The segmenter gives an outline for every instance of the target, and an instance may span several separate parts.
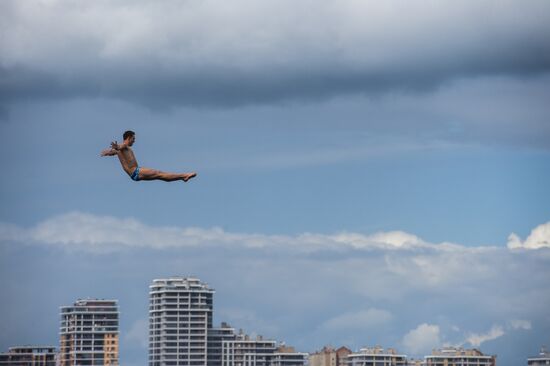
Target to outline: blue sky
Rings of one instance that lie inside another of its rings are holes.
[[[294,345],[301,351],[313,351],[327,344],[357,348],[378,343],[417,358],[446,345],[477,347],[487,354],[497,354],[499,366],[522,364],[544,344],[550,344],[549,292],[550,266],[550,106],[549,6],[547,2],[396,2],[315,1],[215,2],[100,1],[85,3],[60,1],[4,1],[0,6],[0,156],[4,178],[0,181],[0,282],[7,300],[1,302],[0,350],[16,344],[58,344],[59,307],[85,297],[117,298],[121,308],[121,364],[146,364],[147,290],[153,278],[194,275],[215,287],[215,320]],[[129,128],[138,133],[134,150],[141,165],[171,171],[198,171],[198,177],[188,183],[132,182],[121,169],[116,158],[99,158],[99,151]]]

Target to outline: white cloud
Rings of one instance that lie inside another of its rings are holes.
[[[440,326],[424,323],[409,332],[403,338],[402,342],[408,352],[416,355],[427,354],[434,348],[439,347],[441,343],[440,334]]]
[[[511,249],[531,249],[550,248],[550,221],[540,225],[533,229],[530,234],[525,241],[522,242],[519,236],[514,233],[511,233],[508,238],[508,242],[507,246]]]
[[[464,341],[455,344],[451,342],[442,343],[440,326],[423,323],[405,335],[402,342],[407,350],[414,354],[426,353],[431,349],[443,346],[461,347],[466,343],[473,347],[479,348],[486,342],[494,340],[503,336],[510,330],[531,330],[531,321],[514,319],[507,322],[506,330],[503,325],[493,325],[490,330],[484,333],[475,333],[471,332],[466,334]],[[461,330],[456,326],[451,326],[450,329],[453,332],[458,332]]]
[[[341,243],[346,243],[357,249],[367,248],[375,246],[388,249],[397,248],[427,247],[429,245],[416,236],[400,231],[393,231],[389,232],[383,232],[368,236],[360,235],[362,234],[346,233],[339,234],[333,237],[336,242]]]
[[[443,243],[435,244],[427,242],[412,234],[399,231],[381,232],[370,235],[355,233],[339,233],[332,235],[309,233],[293,236],[235,233],[227,232],[220,228],[195,228],[150,226],[135,219],[93,215],[79,212],[72,212],[45,220],[32,227],[25,228],[0,222],[0,242],[12,242],[58,248],[62,250],[101,254],[114,252],[147,249],[157,250],[161,254],[176,250],[208,251],[208,257],[217,252],[237,258],[243,255],[262,259],[267,255],[274,258],[295,258],[299,262],[291,261],[269,266],[280,274],[295,273],[288,267],[294,265],[305,270],[294,275],[303,277],[305,272],[316,273],[321,270],[316,260],[327,260],[330,265],[321,269],[328,284],[337,281],[346,284],[346,288],[366,299],[390,301],[429,294],[447,294],[453,287],[455,291],[452,296],[462,293],[465,299],[474,299],[470,291],[485,291],[496,286],[507,286],[508,273],[503,274],[501,268],[518,265],[519,270],[513,272],[515,277],[526,278],[534,285],[544,280],[544,271],[540,272],[540,280],[529,275],[529,267],[517,264],[524,259],[503,247],[468,247],[457,244]],[[479,297],[476,303],[484,301],[487,307],[499,302],[512,312],[508,319],[512,319],[537,307],[539,302],[531,302],[526,308],[520,296],[509,298],[507,289],[496,299],[488,295]],[[299,292],[304,295],[287,298],[288,304],[296,309],[311,301],[325,302],[328,298],[321,283],[315,282]],[[331,320],[341,309],[328,314],[318,323],[333,327],[345,323],[353,316],[344,314]],[[372,314],[377,303],[362,305],[371,310],[355,314],[365,325],[373,320]],[[380,313],[380,320],[387,320],[391,314]],[[256,263],[259,273],[266,264]],[[266,275],[265,281],[272,280]]]
[[[241,233],[230,233],[221,228],[177,227],[150,226],[134,218],[119,218],[111,216],[99,216],[81,212],[71,212],[47,219],[30,228],[25,228],[7,223],[0,223],[0,241],[12,241],[56,246],[72,250],[78,250],[96,253],[103,253],[132,248],[151,248],[159,250],[178,248],[218,247],[252,249],[266,249],[282,251],[290,251],[304,254],[322,251],[332,251],[341,253],[352,251],[368,252],[373,251],[395,251],[415,253],[426,250],[429,255],[417,255],[404,260],[397,257],[387,257],[386,264],[394,273],[407,274],[413,267],[420,271],[426,281],[436,283],[445,282],[446,277],[453,276],[464,268],[462,261],[466,259],[475,262],[476,266],[474,270],[481,274],[488,268],[474,253],[482,254],[496,250],[496,247],[468,247],[451,243],[429,243],[414,235],[400,231],[380,232],[370,235],[348,232],[342,232],[330,235],[310,233],[305,233],[294,236]],[[438,253],[442,256],[440,261],[432,263],[431,255]]]
[[[416,236],[398,231],[365,235],[353,233],[341,233],[333,235],[325,235],[306,233],[293,237],[289,236],[254,234],[229,233],[218,227],[207,229],[193,227],[189,228],[169,227],[152,227],[132,218],[121,219],[109,216],[99,216],[78,212],[73,212],[50,218],[31,228],[27,229],[4,223],[0,224],[0,240],[8,240],[61,246],[70,249],[75,249],[93,252],[108,252],[125,248],[140,247],[147,247],[158,249],[179,248],[205,246],[226,246],[248,248],[266,248],[291,250],[304,253],[326,250],[406,250],[417,248],[430,248],[436,250],[448,250],[448,244],[437,245],[424,242]]]
[[[510,327],[515,330],[521,329],[522,330],[530,330],[532,327],[531,322],[527,320],[514,319],[509,322]]]
[[[98,254],[142,248],[166,251],[174,249],[193,248],[199,250],[207,248],[218,248],[230,251],[248,251],[258,253],[266,251],[283,255],[327,255],[336,256],[346,260],[346,273],[340,276],[356,290],[368,296],[388,296],[392,298],[410,292],[428,290],[446,291],[446,286],[458,286],[471,281],[489,283],[502,280],[495,264],[506,249],[495,247],[470,247],[449,243],[429,243],[414,235],[400,231],[381,232],[370,235],[346,232],[330,235],[307,233],[294,236],[238,233],[227,232],[220,228],[172,227],[151,226],[131,218],[118,218],[110,216],[99,216],[78,212],[73,212],[47,219],[30,228],[25,228],[0,222],[0,241],[50,246],[72,251],[81,251]],[[382,284],[397,277],[404,288],[400,291],[395,291]],[[385,281],[365,281],[365,274],[372,278],[381,278]],[[370,253],[382,255],[371,262]],[[538,232],[540,226],[533,231]]]
[[[466,341],[474,347],[478,347],[482,345],[482,343],[493,340],[505,335],[505,332],[502,326],[494,325],[488,332],[483,334],[479,334],[471,333],[467,336]]]
[[[392,320],[392,315],[389,311],[381,309],[371,308],[370,309],[353,312],[345,313],[332,318],[323,323],[322,327],[330,329],[336,329],[340,330],[345,329],[366,329],[372,327],[377,327]]]
[[[439,244],[434,248],[433,244],[429,245],[429,251],[412,251],[408,256],[397,256],[389,254],[384,257],[386,267],[389,272],[399,276],[404,279],[410,287],[414,289],[431,287],[432,288],[439,288],[461,283],[465,280],[472,279],[489,281],[495,279],[496,271],[492,268],[487,260],[487,256],[496,254],[500,249],[492,247],[463,247],[457,244]]]
[[[0,224],[0,240],[8,241],[33,242],[39,244],[57,245],[70,249],[75,249],[92,252],[107,252],[119,249],[135,247],[148,247],[158,249],[163,249],[179,247],[189,247],[212,244],[222,245],[230,243],[237,243],[245,247],[261,247],[266,245],[268,237],[261,235],[248,234],[244,235],[228,233],[219,228],[204,229],[198,228],[152,227],[132,218],[121,219],[109,216],[99,216],[78,212],[73,212],[67,214],[56,216],[46,220],[29,229],[24,229],[13,225],[5,224]],[[278,237],[274,236],[269,238],[269,243],[276,244]]]
[[[498,325],[493,325],[489,331],[485,333],[480,334],[471,332],[466,335],[466,339],[460,344],[468,343],[474,347],[480,347],[484,343],[501,337],[505,335],[511,331],[520,330],[531,330],[531,322],[527,320],[513,319],[506,322],[506,326]]]
[[[76,213],[49,218],[29,228],[0,223],[0,261],[18,264],[1,266],[0,282],[14,298],[30,292],[26,286],[13,286],[11,279],[24,272],[35,278],[40,275],[43,253],[59,260],[58,267],[75,274],[64,278],[63,288],[73,285],[72,292],[81,294],[83,282],[90,293],[104,287],[121,296],[120,301],[128,306],[138,306],[128,297],[127,288],[143,288],[145,299],[147,280],[167,275],[196,275],[216,287],[216,323],[226,321],[236,328],[284,340],[305,350],[314,350],[328,341],[334,343],[349,339],[352,348],[383,340],[385,346],[399,345],[408,353],[420,356],[446,344],[482,346],[487,342],[515,331],[522,337],[534,336],[530,322],[540,324],[547,320],[550,293],[543,291],[550,275],[549,257],[533,251],[515,252],[505,247],[479,248],[446,243],[432,244],[412,234],[398,231],[368,235],[349,233],[325,235],[311,233],[293,236],[229,233],[219,228],[207,229],[151,226],[136,220]],[[130,345],[144,344],[147,326],[144,319],[129,323],[128,336],[123,338]],[[107,250],[120,250],[90,263],[88,252],[101,253]],[[45,273],[43,281],[54,281],[56,273]],[[38,246],[54,250],[34,250]]]

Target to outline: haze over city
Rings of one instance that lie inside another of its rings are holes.
[[[120,312],[120,365],[147,365],[148,344],[148,291],[153,278],[196,276],[214,288],[214,323],[227,322],[233,327],[291,344],[300,352],[312,352],[330,344],[357,350],[366,345],[393,347],[413,358],[445,346],[476,348],[496,357],[499,366],[521,366],[544,345],[550,346],[550,41],[550,3],[546,1],[303,1],[133,1],[7,0],[0,2],[0,286],[0,352],[19,344],[59,345],[60,308],[86,298],[117,299]],[[140,165],[170,171],[196,171],[199,175],[188,182],[133,182],[121,168],[117,158],[98,155],[128,129],[137,132],[133,149]]]

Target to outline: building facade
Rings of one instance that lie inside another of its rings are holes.
[[[545,348],[543,347],[540,352],[538,356],[529,357],[527,361],[528,366],[546,366],[550,365],[550,352],[547,352]]]
[[[276,342],[272,340],[264,340],[263,337],[259,336],[253,339],[247,335],[241,333],[237,335],[235,340],[223,341],[222,348],[222,366],[270,366],[271,357],[275,352],[277,348]]]
[[[222,366],[222,356],[223,352],[222,347],[224,341],[231,341],[236,339],[235,330],[226,323],[222,323],[220,327],[214,328],[208,330],[207,362],[209,366]]]
[[[296,352],[294,348],[285,346],[279,346],[273,355],[271,356],[269,364],[271,366],[303,366],[307,364],[308,358],[308,354],[304,353]]]
[[[119,316],[117,300],[78,300],[71,306],[61,307],[61,316],[59,362],[59,366],[77,366],[96,365],[119,366]]]
[[[0,366],[56,366],[56,348],[48,346],[47,347],[37,346],[24,346],[20,347],[10,347],[8,352],[0,353]]]
[[[213,311],[213,296],[215,291],[199,279],[190,277],[174,277],[163,279],[155,279],[149,287],[149,366],[303,366],[307,361],[307,354],[296,352],[288,347],[277,348],[276,341],[265,340],[260,336],[253,339],[240,331],[238,335],[233,328],[224,322],[218,327],[212,327]]]
[[[195,278],[176,277],[165,279],[155,279],[150,287],[149,326],[149,366],[208,366],[208,341],[209,331],[212,327],[213,299],[214,290],[206,284]],[[211,332],[211,337],[216,336]]]
[[[434,350],[430,356],[425,356],[425,360],[424,365],[427,366],[496,366],[496,356],[485,355],[480,351],[476,349],[448,348],[446,349],[438,350]]]
[[[347,356],[353,352],[345,346],[335,349],[329,346],[326,346],[321,350],[313,353],[309,355],[309,366],[345,366],[347,361]]]
[[[303,366],[307,364],[308,358],[308,353],[295,352],[295,348],[283,345],[278,346],[275,340],[266,340],[261,336],[252,338],[241,331],[234,340],[224,341],[222,348],[222,366]]]
[[[407,355],[398,354],[396,350],[391,348],[385,349],[381,347],[377,346],[375,347],[367,347],[360,349],[360,351],[356,353],[352,353],[347,356],[347,365],[350,366],[408,366]]]

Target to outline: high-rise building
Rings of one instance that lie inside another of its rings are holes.
[[[274,340],[265,340],[260,336],[253,339],[242,332],[236,334],[234,329],[224,322],[217,328],[212,327],[213,309],[213,295],[215,291],[205,283],[196,278],[184,277],[174,277],[163,279],[155,279],[150,286],[149,327],[149,366],[303,366],[307,360],[307,353],[298,353],[287,347],[278,347]]]
[[[73,366],[96,365],[119,366],[119,316],[117,300],[107,300],[89,299],[76,301],[72,306],[61,307],[59,366]]]
[[[174,277],[166,279],[155,279],[150,287],[149,326],[149,366],[208,366],[207,354],[208,350],[208,332],[212,327],[213,299],[214,290],[206,284],[195,278]]]
[[[45,346],[22,346],[20,347],[10,347],[8,352],[0,353],[0,366],[56,366],[56,351],[55,347]]]
[[[385,350],[381,347],[378,346],[374,347],[367,347],[360,349],[360,351],[356,353],[352,353],[347,356],[347,366],[369,366],[373,365],[382,366],[407,366],[408,363],[406,355],[398,354],[396,350],[389,348]]]
[[[480,351],[476,349],[447,348],[440,350],[434,350],[431,355],[425,357],[424,366],[451,366],[455,365],[466,366],[496,366],[496,356],[485,355]]]
[[[528,366],[546,366],[550,365],[550,352],[547,352],[545,348],[543,346],[539,354],[539,355],[531,357],[528,358],[527,362]]]
[[[313,353],[309,355],[309,366],[345,366],[346,364],[347,356],[353,352],[346,347],[343,346],[337,349],[335,349],[329,346],[326,346],[321,350]]]

